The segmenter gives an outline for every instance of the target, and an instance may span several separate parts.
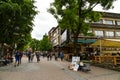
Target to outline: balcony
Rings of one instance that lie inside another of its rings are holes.
[[[116,29],[120,29],[120,25],[112,25],[106,24],[94,23],[89,23],[92,29],[93,28],[107,28],[111,29],[112,28]]]

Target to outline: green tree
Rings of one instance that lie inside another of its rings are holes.
[[[27,38],[29,39],[29,36],[33,28],[33,20],[35,16],[37,13],[38,12],[34,9],[36,8],[34,5],[34,0],[1,0],[0,3],[0,30],[1,28],[0,35],[1,33],[0,38],[0,43],[2,44],[6,43],[10,45],[14,46],[15,43],[18,44],[19,47],[21,46],[19,44],[22,44],[23,45],[23,42],[22,42],[23,40],[25,44],[24,45],[25,45],[27,41],[24,41],[28,39]],[[20,43],[21,40],[22,43]]]
[[[33,26],[33,20],[35,16],[37,13],[37,11],[35,11],[36,6],[35,8],[34,4],[34,0],[10,0],[13,2],[11,3],[18,4],[20,7],[20,15],[15,14],[18,13],[16,12],[14,13],[15,15],[14,19],[13,22],[14,20],[13,26],[18,28],[15,30],[15,33],[18,34],[17,36],[14,34],[12,35],[17,37],[13,37],[16,39],[14,39],[15,41],[13,42],[18,43],[19,43],[20,37],[22,41],[23,40],[26,41],[24,40],[28,38],[28,40],[30,36],[29,36],[32,30]]]
[[[26,36],[21,36],[23,37],[19,39],[17,45],[17,49],[21,50],[25,50],[29,47],[25,47],[29,44],[30,41],[31,43],[32,37],[31,39],[31,34],[27,34]]]
[[[59,26],[63,29],[67,29],[73,34],[74,38],[74,50],[76,51],[74,51],[76,55],[78,52],[77,47],[76,43],[77,44],[78,37],[80,33],[84,34],[85,36],[88,35],[88,31],[90,28],[90,27],[86,22],[85,24],[85,20],[94,21],[98,21],[102,14],[98,12],[94,11],[93,10],[94,7],[98,5],[100,5],[104,8],[102,9],[106,9],[106,10],[114,7],[112,5],[114,1],[117,1],[115,0],[56,0],[51,4],[51,8],[48,11],[52,14],[53,14],[56,19],[57,19]]]
[[[40,40],[40,44],[39,49],[42,51],[48,51],[52,49],[52,45],[49,39],[48,40],[48,36],[46,34],[44,35],[42,40]]]
[[[36,50],[41,50],[39,49],[40,45],[39,47],[40,44],[40,41],[36,39],[32,39],[29,46],[32,48],[33,52]]]
[[[52,45],[48,38],[49,37],[45,34],[44,36],[43,34],[43,39],[42,40],[32,39],[29,45],[30,47],[30,49],[31,47],[33,51],[37,50],[42,51],[48,51],[52,49]]]

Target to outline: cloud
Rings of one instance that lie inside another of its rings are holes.
[[[55,0],[36,0],[35,6],[37,6],[37,9],[39,12],[36,16],[34,20],[34,23],[35,27],[34,25],[33,30],[31,34],[32,36],[32,38],[37,38],[35,39],[41,40],[43,36],[46,32],[47,35],[49,31],[52,27],[56,27],[58,24],[56,20],[53,16],[53,15],[47,12],[47,10],[50,6],[50,3],[54,1]]]
[[[47,12],[47,10],[50,6],[50,2],[51,3],[55,0],[34,0],[36,1],[35,6],[37,6],[37,9],[39,12],[36,16],[34,20],[34,25],[35,25],[31,34],[33,39],[34,38],[41,40],[39,39],[43,39],[42,38],[45,33],[48,33],[49,30],[53,27],[57,27],[58,24],[56,20],[51,14]],[[114,2],[114,9],[111,9],[107,11],[110,12],[120,13],[120,7],[119,9],[120,5],[119,2],[120,4],[120,0],[118,0]],[[97,6],[97,8],[96,6],[94,10],[101,11],[103,11],[101,7],[99,6]]]
[[[120,0],[116,0],[113,4],[114,8],[112,9],[107,10],[103,10],[101,6],[99,5],[94,8],[94,10],[98,11],[102,11],[114,13],[120,13],[120,7],[119,9],[120,5],[119,2],[120,4]]]

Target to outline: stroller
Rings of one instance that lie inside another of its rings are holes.
[[[84,63],[84,66],[81,67],[81,71],[86,72],[90,71],[91,69],[90,68],[90,64],[88,63]]]

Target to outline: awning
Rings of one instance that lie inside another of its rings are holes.
[[[120,39],[100,39],[95,42],[96,43],[91,44],[91,46],[98,46],[111,47],[120,47]]]
[[[77,43],[81,43],[86,44],[84,43],[88,44],[93,43],[97,40],[93,39],[78,39]],[[74,42],[74,40],[71,41]]]

